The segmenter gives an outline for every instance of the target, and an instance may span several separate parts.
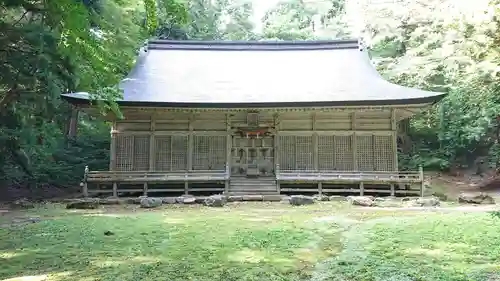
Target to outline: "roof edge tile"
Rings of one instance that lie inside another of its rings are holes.
[[[319,40],[307,41],[303,40],[291,41],[215,41],[175,40],[162,40],[157,39],[153,40],[149,40],[147,45],[148,49],[173,50],[234,50],[238,51],[245,50],[309,50],[349,49],[358,49],[361,47],[360,40],[356,39],[330,40]]]

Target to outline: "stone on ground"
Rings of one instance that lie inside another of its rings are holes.
[[[375,205],[375,202],[373,197],[371,196],[351,196],[350,195],[349,200],[352,205],[359,206],[361,206],[370,207]]]
[[[78,201],[70,202],[66,205],[66,209],[97,209],[99,206],[99,204],[97,200],[89,199],[84,199]]]
[[[422,207],[435,207],[440,206],[440,200],[436,197],[429,197],[427,198],[416,198],[412,203],[413,206]]]
[[[177,203],[176,198],[177,197],[166,197],[162,198],[162,203],[165,204],[173,204]]]
[[[225,196],[221,195],[213,195],[211,196],[210,196],[205,199],[203,204],[206,206],[213,207],[223,207],[227,202],[227,200]]]
[[[161,198],[149,197],[142,197],[140,201],[140,206],[143,208],[153,208],[160,207],[162,204],[162,200]]]
[[[297,206],[314,204],[315,201],[313,197],[301,195],[292,195],[289,200],[289,203],[294,206]]]
[[[399,200],[394,197],[376,197],[374,201],[374,206],[381,207],[401,207],[402,203],[401,200]]]
[[[329,197],[329,201],[340,202],[344,202],[348,201],[348,198],[344,196],[336,195],[334,195]]]
[[[195,204],[196,202],[196,198],[194,196],[190,195],[183,195],[176,198],[177,203],[186,204]]]
[[[482,193],[461,193],[458,198],[459,203],[478,204],[495,204],[495,202],[494,198],[489,195],[485,193],[481,192]]]
[[[317,194],[318,195],[314,195],[313,198],[314,200],[319,201],[330,201],[330,198],[329,197],[325,195],[321,195]]]

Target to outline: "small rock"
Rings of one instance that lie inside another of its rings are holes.
[[[434,197],[431,197],[427,198],[417,198],[413,203],[414,206],[423,207],[435,207],[440,205],[440,202],[438,198]]]
[[[97,200],[83,200],[79,201],[71,202],[66,205],[66,209],[97,209],[99,206],[99,204]]]
[[[263,201],[263,196],[261,195],[243,195],[243,201]]]
[[[228,198],[228,202],[238,202],[243,201],[243,196],[235,195],[230,196]]]
[[[352,205],[359,206],[363,206],[367,207],[374,206],[374,198],[370,196],[351,196],[350,195],[349,200]]]
[[[336,195],[334,195],[329,197],[329,201],[341,202],[345,202],[348,201],[348,198],[344,196]]]
[[[162,203],[165,204],[173,204],[177,203],[176,197],[164,197],[166,198],[162,198]]]
[[[206,206],[213,207],[223,207],[227,202],[227,200],[225,196],[221,195],[213,195],[211,196],[210,196],[205,199],[203,204]]]
[[[195,204],[196,202],[196,198],[194,196],[190,195],[183,195],[176,198],[176,202],[182,204]]]
[[[263,195],[263,201],[272,202],[277,202],[281,201],[283,197],[282,195],[274,194],[270,194],[268,195]]]
[[[150,197],[142,197],[140,201],[140,206],[143,208],[154,208],[158,207],[162,205],[162,199],[158,198]]]
[[[402,203],[400,200],[396,200],[395,198],[388,197],[386,198],[377,197],[374,201],[374,206],[381,207],[401,207]]]
[[[325,195],[321,195],[317,194],[318,195],[314,195],[313,198],[314,200],[319,201],[330,201],[330,198],[329,197]]]
[[[115,234],[111,231],[105,231],[104,234],[106,236],[110,236]]]
[[[12,203],[11,202],[11,207],[14,208],[30,209],[35,207],[35,204],[27,199],[26,198],[22,198],[17,200]]]
[[[315,202],[314,198],[309,196],[299,195],[292,195],[289,200],[289,203],[294,206],[297,206],[314,204]]]
[[[460,203],[477,204],[495,204],[495,202],[494,198],[489,195],[485,193],[481,192],[482,193],[461,193],[458,198],[458,202]]]

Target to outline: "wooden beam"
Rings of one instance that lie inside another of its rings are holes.
[[[225,194],[229,194],[229,179],[231,175],[232,169],[232,142],[233,144],[232,138],[233,138],[231,134],[231,114],[227,113],[226,116],[226,128],[228,135],[227,133],[226,140],[226,169],[229,178],[225,181],[225,186],[224,190]]]
[[[77,107],[72,107],[70,120],[69,121],[67,136],[70,138],[75,138],[77,135],[78,127],[79,111]]]

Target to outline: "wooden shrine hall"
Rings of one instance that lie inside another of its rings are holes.
[[[367,52],[357,40],[270,42],[231,42],[151,40],[141,52],[133,69],[120,85],[124,97],[117,101],[124,118],[112,118],[110,161],[109,171],[95,171],[89,166],[85,173],[83,194],[111,193],[115,196],[136,192],[151,195],[162,193],[203,194],[298,194],[302,193],[345,194],[368,194],[372,193],[392,195],[422,194],[423,170],[399,172],[397,151],[398,123],[443,98],[444,94],[409,88],[390,83],[382,78],[371,63]],[[76,107],[91,114],[99,114],[87,93],[63,94],[64,99]]]

